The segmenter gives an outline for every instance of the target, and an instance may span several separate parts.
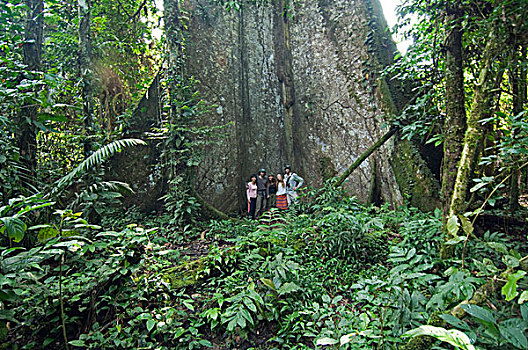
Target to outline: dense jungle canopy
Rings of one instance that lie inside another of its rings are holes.
[[[0,2],[0,349],[467,349],[528,349],[528,0],[402,0],[396,26],[388,28],[379,0],[6,0]],[[250,176],[263,168],[275,176],[288,175],[284,184]],[[392,37],[411,42],[405,53],[400,53]]]

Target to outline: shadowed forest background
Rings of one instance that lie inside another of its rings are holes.
[[[527,349],[528,311],[528,221],[528,87],[528,1],[460,0],[407,0],[398,7],[398,25],[388,29],[379,0],[77,0],[26,0],[0,2],[0,349],[468,349]],[[260,167],[276,175],[287,164],[306,180],[297,203],[286,210],[272,208],[255,221],[248,218],[245,184]],[[398,52],[393,36],[412,42],[404,54]]]

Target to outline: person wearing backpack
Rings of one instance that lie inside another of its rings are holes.
[[[304,183],[304,179],[295,173],[291,172],[291,168],[288,164],[285,168],[285,174],[284,178],[286,183],[286,192],[287,196],[288,206],[291,206],[291,204],[296,202],[298,196],[297,191]]]

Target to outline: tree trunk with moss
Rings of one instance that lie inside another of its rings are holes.
[[[342,185],[345,181],[355,169],[359,167],[370,155],[380,147],[394,135],[398,130],[399,128],[393,127],[378,140],[359,156],[357,160],[350,165],[348,169],[341,175],[333,185],[336,188]]]
[[[498,37],[497,33],[493,31],[488,39],[484,52],[483,59],[477,86],[474,95],[467,123],[467,129],[464,138],[464,142],[459,164],[455,183],[448,213],[450,216],[462,213],[466,208],[466,195],[471,176],[470,172],[472,159],[473,159],[478,148],[478,144],[482,135],[482,129],[481,120],[485,117],[489,115],[497,92],[493,92],[493,88],[500,77],[499,70],[494,64],[498,53],[503,47],[502,43]]]
[[[443,133],[444,137],[441,193],[443,213],[443,227],[444,237],[448,240],[446,225],[449,214],[450,203],[453,192],[464,141],[464,135],[467,127],[466,120],[464,79],[463,54],[462,39],[463,35],[461,19],[462,17],[462,11],[459,1],[452,4],[448,3],[446,7],[446,26],[447,30],[446,41],[445,82],[446,117],[443,126]],[[452,255],[453,246],[447,244],[442,251],[442,255],[448,256]]]
[[[452,194],[457,174],[457,169],[462,150],[466,125],[465,95],[463,71],[463,57],[462,42],[461,13],[460,4],[457,0],[455,4],[447,5],[446,27],[449,28],[446,39],[446,57],[445,68],[446,90],[446,118],[444,122],[443,129],[444,140],[443,147],[444,153],[442,173],[442,186],[441,190],[444,215],[446,218],[448,213]]]
[[[501,39],[498,28],[494,27],[490,32],[483,54],[478,83],[475,90],[470,112],[467,121],[467,128],[465,133],[463,146],[458,167],[453,191],[449,205],[449,209],[447,213],[448,217],[464,213],[467,207],[466,199],[469,184],[472,179],[472,162],[475,158],[483,132],[481,121],[490,115],[497,92],[495,88],[498,79],[502,78],[501,70],[497,65],[497,56],[502,49],[504,43]],[[444,244],[441,250],[441,258],[449,258],[452,254],[451,246]],[[445,237],[448,239],[452,237]]]
[[[25,3],[27,9],[25,25],[25,38],[23,46],[23,61],[27,66],[28,73],[30,77],[35,78],[41,68],[43,35],[43,15],[44,5],[42,0],[26,0]],[[37,157],[37,149],[36,128],[35,123],[38,113],[38,107],[35,102],[28,105],[23,105],[19,113],[17,143],[24,166],[24,181],[33,185],[36,183]]]

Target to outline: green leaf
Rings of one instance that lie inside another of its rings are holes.
[[[237,318],[235,317],[234,316],[228,324],[227,329],[229,332],[233,331],[237,324]]]
[[[441,341],[446,342],[460,349],[467,350],[475,350],[475,348],[472,344],[468,336],[464,333],[460,331],[455,329],[447,330],[443,328],[426,325],[424,325],[409,331],[404,334],[404,336],[410,336],[414,337],[419,336],[431,336]]]
[[[278,291],[277,290],[275,286],[275,285],[271,279],[262,278],[260,279],[263,284],[274,291]]]
[[[354,333],[350,333],[352,334],[343,335],[340,339],[339,344],[340,342],[340,346],[342,346],[350,342],[355,335]]]
[[[463,321],[456,317],[450,314],[441,314],[440,317],[450,325],[460,329],[466,330],[470,330],[470,328],[468,324],[464,321]]]
[[[528,341],[526,337],[523,333],[522,328],[516,327],[505,327],[500,324],[499,328],[501,336],[509,343],[519,349],[528,349]]]
[[[63,115],[56,115],[49,113],[41,113],[39,114],[38,115],[38,121],[42,122],[51,121],[64,122],[68,121],[67,117]]]
[[[294,283],[290,282],[287,282],[280,286],[279,290],[278,291],[279,295],[282,295],[291,293],[299,290],[300,288],[299,286]]]
[[[452,238],[445,242],[446,245],[455,245],[463,241],[465,241],[465,237],[461,236],[456,236]]]
[[[69,344],[74,346],[85,347],[87,346],[84,341],[85,340],[73,340],[68,342]]]
[[[339,341],[338,340],[327,337],[324,337],[317,340],[316,345],[320,345],[322,346],[329,345],[333,345],[339,343]]]
[[[250,310],[253,312],[257,312],[257,309],[255,305],[252,300],[248,298],[244,298],[243,301],[244,303],[248,308]]]
[[[19,322],[14,318],[14,311],[12,310],[7,310],[3,309],[5,310],[0,310],[0,320],[5,320],[17,323]]]
[[[511,255],[506,255],[502,257],[502,261],[504,262],[506,266],[510,268],[514,268],[518,267],[520,263],[518,259]]]
[[[510,301],[514,299],[518,294],[517,289],[517,284],[518,280],[522,278],[526,275],[526,271],[518,271],[516,272],[508,275],[507,278],[508,279],[507,283],[503,286],[501,290],[501,294],[505,296],[506,300],[506,301]]]
[[[246,309],[241,308],[239,311],[240,314],[251,324],[253,324],[253,319],[250,314]]]
[[[243,310],[239,310],[235,316],[236,324],[240,326],[243,330],[246,326],[246,319],[241,311]]]
[[[481,182],[477,184],[470,189],[471,194],[472,193],[489,184],[488,182]]]
[[[194,311],[194,306],[192,305],[193,301],[191,300],[184,300],[183,302],[184,306],[186,306],[189,310]]]
[[[25,232],[27,228],[26,224],[23,221],[16,217],[4,217],[0,219],[3,223],[7,232],[8,237],[14,241],[14,242],[19,243],[24,237]]]
[[[416,249],[415,248],[411,248],[407,253],[406,256],[406,260],[410,260],[411,258],[415,256],[416,252]]]
[[[506,247],[503,243],[495,242],[487,242],[487,245],[498,252],[506,254],[508,254],[508,251]]]
[[[463,231],[466,235],[469,235],[473,233],[474,229],[473,225],[471,223],[468,218],[462,215],[459,215],[459,217]]]
[[[116,140],[98,149],[82,162],[68,174],[66,175],[57,182],[54,189],[54,193],[62,189],[66,186],[76,177],[97,165],[101,164],[115,154],[121,151],[121,149],[132,146],[142,145],[146,145],[145,141],[138,139],[124,139],[120,140]]]
[[[522,317],[525,322],[528,322],[528,305],[526,304],[524,304],[520,306],[521,312]],[[521,294],[525,294],[527,292],[525,291]],[[522,298],[522,295],[521,296]]]
[[[147,329],[149,332],[153,329],[156,324],[156,321],[152,319],[149,319],[146,324],[147,328]]]
[[[491,312],[477,305],[471,304],[463,304],[461,307],[469,314],[478,319],[492,324],[496,324],[496,321]]]
[[[448,220],[446,226],[447,232],[452,236],[456,236],[459,229],[459,224],[458,219],[456,215],[452,215]]]
[[[199,344],[204,347],[209,347],[209,348],[213,347],[213,344],[209,341],[204,339],[200,339],[202,340],[199,340]]]

